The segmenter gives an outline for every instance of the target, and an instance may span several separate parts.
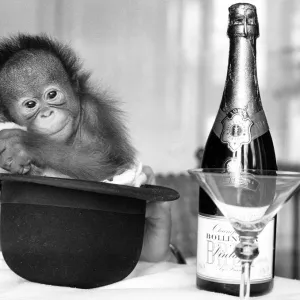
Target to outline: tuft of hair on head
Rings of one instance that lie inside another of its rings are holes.
[[[90,76],[90,73],[83,70],[81,61],[73,50],[67,45],[62,43],[46,34],[33,35],[29,34],[19,33],[20,34],[0,39],[0,72],[7,62],[17,54],[23,51],[39,51],[48,53],[58,59],[61,63],[67,74],[72,85],[76,89],[78,93],[84,93]]]

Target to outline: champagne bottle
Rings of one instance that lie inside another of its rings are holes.
[[[250,169],[267,170],[277,170],[274,148],[268,125],[261,101],[257,79],[256,60],[256,39],[259,35],[259,26],[255,6],[245,3],[238,3],[229,7],[229,20],[227,33],[230,42],[228,68],[224,91],[219,109],[212,129],[209,135],[204,151],[202,163],[202,168],[227,168],[228,171],[238,168],[245,170]],[[239,295],[240,271],[241,265],[239,260],[234,253],[234,248],[238,241],[238,237],[231,225],[222,215],[205,191],[200,188],[199,199],[198,232],[197,265],[197,286],[202,289],[235,295]],[[273,219],[263,231],[258,239],[260,254],[254,261],[251,271],[251,296],[266,294],[273,288],[275,249],[276,218]]]

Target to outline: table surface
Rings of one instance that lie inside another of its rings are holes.
[[[15,274],[8,268],[0,253],[0,300],[65,300],[69,299],[76,300],[89,299],[87,300],[111,299],[134,300],[149,299],[154,300],[165,299],[207,299],[212,300],[239,299],[236,297],[197,289],[195,284],[196,280],[195,273],[196,272],[195,259],[189,259],[187,265],[178,265],[173,263],[163,262],[154,264],[154,263],[139,262],[134,271],[124,280],[108,286],[87,290],[46,285],[26,281]],[[268,294],[254,299],[277,299],[284,300],[291,299],[300,300],[300,281],[285,278],[275,277],[274,289]]]

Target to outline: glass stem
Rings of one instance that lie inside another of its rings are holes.
[[[255,242],[255,238],[257,237],[247,236],[240,236],[240,242],[237,246],[236,244],[235,253],[237,256],[241,261],[242,267],[241,273],[240,292],[240,299],[243,300],[248,300],[250,297],[250,273],[251,265],[253,261],[258,255],[259,253],[257,244]]]
[[[243,260],[241,261],[242,265],[242,270],[240,288],[240,299],[249,299],[250,297],[250,279],[251,261]]]

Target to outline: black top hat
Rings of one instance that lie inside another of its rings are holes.
[[[137,187],[79,180],[37,176],[1,174],[0,179],[2,183],[1,206],[1,245],[4,259],[8,265],[15,273],[28,280],[42,283],[83,288],[90,288],[106,285],[123,279],[132,271],[139,259],[143,243],[146,203],[156,201],[172,201],[179,198],[179,194],[174,190],[164,187],[153,185],[145,185]]]

